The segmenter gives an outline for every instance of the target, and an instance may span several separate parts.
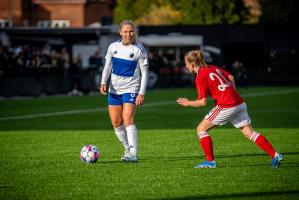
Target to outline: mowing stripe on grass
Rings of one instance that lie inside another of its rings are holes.
[[[107,108],[98,108],[94,109],[83,109],[68,111],[59,112],[45,113],[33,114],[29,115],[25,115],[9,117],[4,117],[0,118],[0,121],[12,120],[23,119],[27,119],[43,117],[61,116],[66,115],[78,114],[85,113],[98,112],[102,112],[107,111]],[[176,103],[174,102],[176,101],[166,101],[162,102],[150,103],[143,105],[143,107],[150,107],[167,105]]]
[[[85,113],[96,112],[103,112],[107,111],[107,108],[96,108],[94,109],[83,109],[67,111],[59,112],[45,113],[41,113],[28,115],[24,115],[8,117],[4,117],[0,118],[0,121],[14,120],[21,119],[27,119],[45,117],[58,116],[69,115]],[[249,97],[268,96],[277,95],[293,93],[299,92],[299,89],[290,89],[288,90],[284,90],[272,92],[264,92],[252,93],[241,95],[244,97]],[[167,105],[175,104],[177,102],[173,101],[164,101],[162,102],[148,103],[142,106],[143,107],[151,107]]]
[[[279,95],[284,94],[294,93],[299,92],[299,89],[289,89],[285,90],[278,91],[266,92],[262,92],[252,93],[241,95],[244,97],[252,97],[267,96]]]

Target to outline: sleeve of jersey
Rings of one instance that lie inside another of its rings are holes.
[[[112,68],[112,59],[111,48],[109,47],[107,51],[107,53],[105,57],[105,65],[102,73],[101,84],[101,85],[106,84],[107,84],[107,81],[110,75]]]
[[[141,75],[141,80],[139,94],[144,95],[145,95],[146,90],[148,81],[149,73],[149,67],[148,67],[149,65],[148,56],[146,52],[143,52],[140,57],[139,62],[140,69]]]
[[[207,98],[208,92],[208,82],[203,79],[197,79],[199,80],[195,80],[197,81],[195,82],[198,95],[197,99],[199,100],[203,98]]]

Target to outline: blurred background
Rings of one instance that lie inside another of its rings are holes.
[[[298,7],[298,1],[293,0],[148,0],[0,0],[0,97],[55,95],[59,94],[78,95],[86,95],[97,91],[100,81],[108,45],[119,38],[118,23],[124,19],[131,19],[137,23],[139,31],[138,40],[147,48],[150,60],[150,75],[149,88],[191,87],[195,78],[184,69],[183,56],[187,51],[194,49],[202,49],[208,63],[217,65],[224,68],[235,76],[238,87],[248,87],[260,85],[299,85],[299,50]]]

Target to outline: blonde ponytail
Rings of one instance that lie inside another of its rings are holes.
[[[190,63],[194,62],[197,65],[201,67],[207,66],[206,61],[205,63],[204,57],[202,51],[198,50],[192,50],[188,52],[185,55],[186,60]]]

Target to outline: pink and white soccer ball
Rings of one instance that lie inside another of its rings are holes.
[[[89,144],[85,145],[81,150],[80,157],[83,162],[88,164],[90,163],[94,163],[98,160],[100,156],[100,152],[98,148],[95,145]]]

